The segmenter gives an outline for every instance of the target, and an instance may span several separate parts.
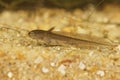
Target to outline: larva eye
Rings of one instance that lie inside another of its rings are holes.
[[[33,38],[34,39],[43,39],[45,34],[43,34],[47,31],[39,30],[33,30],[28,33],[29,37]]]
[[[32,31],[27,34],[30,36],[30,37],[34,35],[34,32]]]

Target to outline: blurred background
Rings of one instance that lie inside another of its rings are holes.
[[[114,4],[118,4],[119,6],[120,0],[0,0],[0,10],[5,9],[32,9],[40,7],[59,8],[71,9],[78,8],[83,8],[90,4],[96,5],[100,3],[101,2],[100,6],[98,7],[101,7],[105,4],[111,3]]]
[[[35,29],[49,30],[50,28],[54,26],[55,27],[55,31],[62,31],[66,32],[77,33],[88,34],[92,36],[96,36],[104,38],[107,38],[111,40],[119,40],[120,43],[120,40],[120,16],[120,8],[119,3],[120,5],[120,0],[0,0],[0,25],[7,24],[9,28],[11,25],[19,30],[21,29],[30,30],[28,31]]]

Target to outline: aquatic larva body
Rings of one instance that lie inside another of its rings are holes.
[[[92,41],[79,39],[70,37],[71,36],[67,36],[56,34],[50,31],[38,30],[33,30],[28,33],[31,38],[38,40],[39,44],[44,44],[48,46],[71,46],[83,48],[91,48],[104,47],[108,47],[113,46],[108,44],[107,46],[105,43],[93,42]]]

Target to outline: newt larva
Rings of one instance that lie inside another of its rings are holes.
[[[68,36],[57,34],[52,32],[52,29],[51,29],[47,31],[43,30],[33,30],[28,33],[28,34],[31,38],[35,39],[40,43],[38,44],[43,44],[49,46],[72,46],[82,48],[86,48],[84,49],[90,48],[91,50],[91,48],[106,47],[112,47],[115,45],[111,44],[106,44],[106,41],[105,43],[103,42],[104,43],[99,42],[86,39],[75,38]]]

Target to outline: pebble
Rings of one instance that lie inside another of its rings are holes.
[[[59,72],[64,75],[66,74],[66,70],[65,72],[66,67],[64,65],[60,65],[58,68],[58,72]]]
[[[116,48],[116,49],[120,51],[120,46],[119,44]]]
[[[89,54],[90,58],[92,55],[93,57],[94,51],[91,51]]]
[[[86,68],[86,65],[82,62],[79,63],[79,67],[82,71],[83,70]]]
[[[52,62],[49,64],[53,67],[56,65],[54,64],[56,63]]]
[[[43,61],[43,58],[41,57],[39,57],[35,59],[34,63],[38,64]]]
[[[102,77],[106,74],[105,73],[103,70],[99,70],[95,73],[98,75]]]
[[[48,73],[49,71],[49,69],[45,67],[43,67],[42,70],[43,73]]]
[[[7,76],[10,78],[14,77],[13,76],[13,73],[12,72],[8,72]]]

